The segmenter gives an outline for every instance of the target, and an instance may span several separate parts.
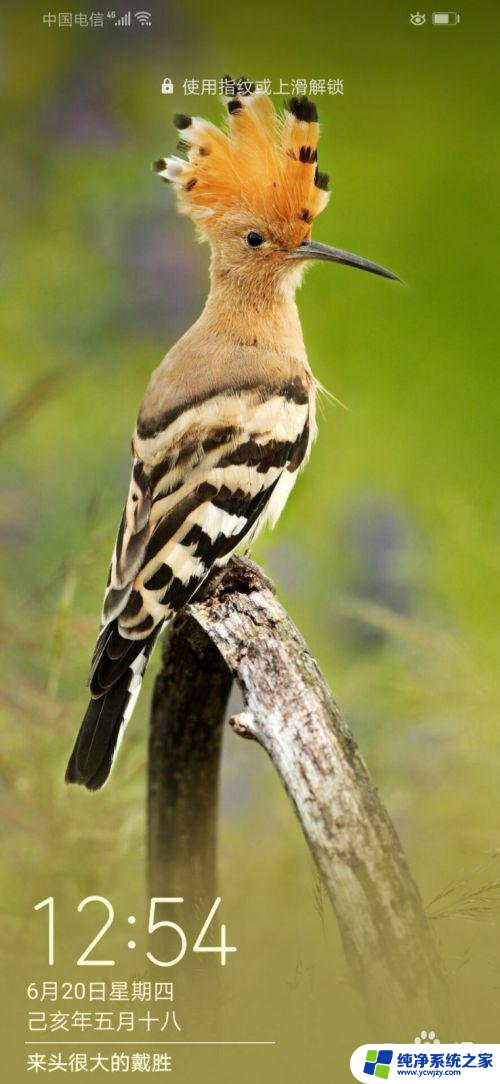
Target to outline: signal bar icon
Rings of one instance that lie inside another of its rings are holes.
[[[116,20],[114,26],[118,26],[131,27],[131,15],[130,11],[123,15],[120,19]]]

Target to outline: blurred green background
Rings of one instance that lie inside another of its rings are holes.
[[[156,655],[109,787],[95,796],[64,787],[64,768],[86,700],[85,684],[114,535],[128,483],[130,434],[149,372],[200,312],[208,285],[208,249],[194,244],[191,223],[176,216],[172,192],[150,172],[150,162],[175,147],[174,111],[222,116],[217,98],[183,97],[182,80],[243,73],[259,79],[344,78],[344,96],[317,98],[323,129],[319,164],[332,175],[331,203],[314,228],[316,237],[380,261],[402,275],[404,287],[339,267],[314,267],[298,298],[310,360],[317,376],[348,409],[324,401],[314,453],[274,534],[263,537],[255,550],[328,677],[401,837],[441,947],[464,1022],[464,1035],[442,1038],[498,1041],[500,836],[498,696],[498,498],[497,253],[493,238],[498,221],[497,88],[498,8],[482,0],[460,2],[461,24],[450,28],[412,27],[406,7],[395,0],[330,0],[307,9],[278,0],[220,7],[201,2],[152,4],[153,28],[47,28],[41,4],[26,2],[6,13],[3,211],[2,293],[3,403],[0,430],[4,460],[0,493],[0,543],[3,556],[1,802],[3,824],[2,877],[11,1007],[21,1023],[25,981],[44,974],[45,925],[31,906],[50,894],[56,898],[64,976],[81,979],[73,962],[86,941],[74,906],[88,892],[109,896],[121,918],[109,940],[123,945],[124,915],[145,912],[145,766],[148,710]],[[180,1080],[300,1080],[349,1080],[348,1058],[354,1047],[373,1038],[414,1039],[397,1032],[372,1038],[346,977],[337,931],[290,807],[262,751],[226,734],[221,802],[220,872],[228,939],[239,947],[219,990],[221,1035],[279,1040],[276,1048],[179,1052],[173,1066]],[[178,1007],[185,1037],[197,1037],[197,1018],[187,999]],[[11,1079],[25,1080],[18,1046]],[[177,87],[171,98],[159,92],[166,74]],[[415,1019],[415,1034],[438,1023]]]

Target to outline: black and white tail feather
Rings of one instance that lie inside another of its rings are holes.
[[[66,772],[66,781],[70,783],[81,783],[91,790],[100,789],[107,780],[122,739],[125,728],[131,716],[141,688],[143,676],[156,636],[151,636],[147,645],[143,648],[110,690],[99,698],[91,699],[82,723]]]
[[[134,708],[153,646],[164,624],[194,596],[214,565],[224,563],[243,541],[253,538],[264,522],[276,522],[311,443],[310,388],[297,378],[279,388],[258,386],[208,393],[203,399],[189,400],[173,416],[139,421],[134,437],[132,474],[128,498],[119,529],[104,601],[101,629],[93,657],[89,679],[91,697],[67,769],[66,780],[96,791],[106,782],[127,723]]]

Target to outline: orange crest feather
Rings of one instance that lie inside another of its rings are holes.
[[[313,220],[325,207],[329,197],[327,175],[319,173],[317,166],[317,149],[319,130],[316,108],[307,98],[293,98],[286,104],[284,116],[278,115],[268,95],[254,91],[238,94],[228,102],[229,125],[227,133],[201,118],[178,116],[173,120],[181,134],[179,148],[186,153],[186,158],[171,157],[160,160],[153,165],[161,177],[173,183],[177,193],[180,212],[189,215],[204,231],[229,211],[245,211],[268,224],[292,243],[299,243],[309,232]]]

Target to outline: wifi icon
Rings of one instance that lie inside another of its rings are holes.
[[[151,26],[151,19],[152,17],[150,12],[145,11],[135,12],[135,17],[141,26]]]

